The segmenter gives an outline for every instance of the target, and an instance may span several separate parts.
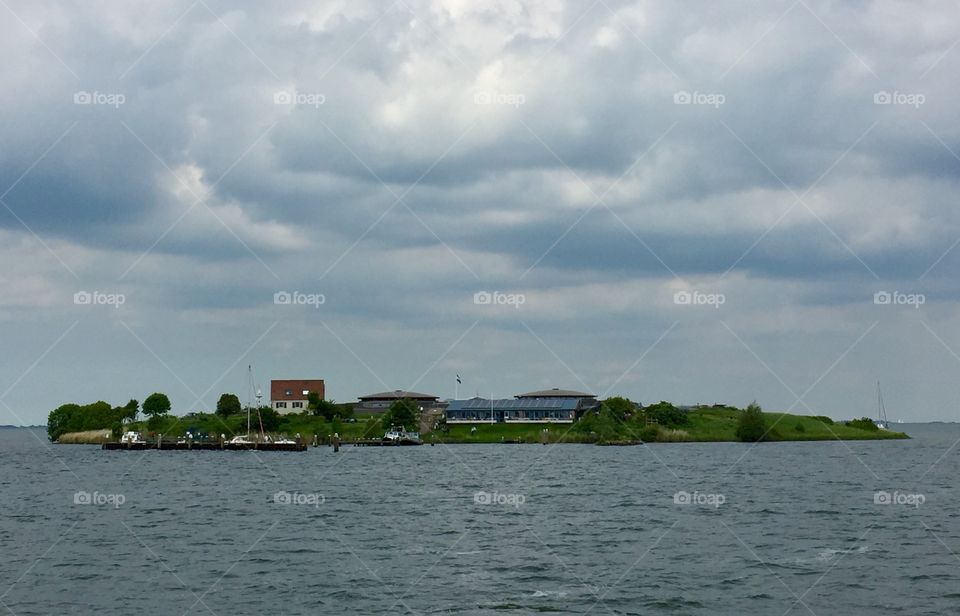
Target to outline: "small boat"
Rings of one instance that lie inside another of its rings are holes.
[[[120,443],[125,444],[146,444],[146,440],[145,440],[140,432],[132,431],[127,431],[122,435],[120,439]]]
[[[393,426],[384,434],[383,441],[394,443],[400,445],[422,445],[423,443],[418,432],[407,432],[403,426]]]
[[[250,439],[248,435],[236,435],[226,443],[233,445],[246,445],[253,444],[256,442],[254,440]]]

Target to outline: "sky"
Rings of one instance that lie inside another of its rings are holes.
[[[507,396],[558,386],[649,402],[759,404],[765,409],[846,418],[876,415],[878,380],[892,421],[958,420],[960,341],[956,276],[960,268],[960,127],[955,120],[960,68],[960,5],[951,1],[775,0],[765,2],[365,0],[271,3],[209,0],[156,2],[4,0],[0,8],[0,349],[0,424],[38,424],[60,403],[105,400],[116,405],[160,391],[169,394],[176,414],[211,409],[224,391],[247,397],[248,366],[265,392],[273,378],[324,378],[328,399],[345,402],[374,391],[408,389],[449,397]]]

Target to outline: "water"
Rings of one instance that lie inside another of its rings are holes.
[[[914,440],[893,442],[742,444],[663,444],[641,447],[508,445],[395,448],[312,449],[306,453],[198,452],[107,452],[93,446],[51,445],[25,430],[0,430],[0,609],[19,615],[61,613],[282,614],[332,613],[495,614],[787,614],[940,614],[955,611],[959,598],[960,517],[957,487],[960,425],[904,425]],[[874,504],[875,491],[898,492],[890,498],[922,504]],[[674,495],[682,490],[701,503],[676,504]],[[75,504],[78,491],[103,504]]]

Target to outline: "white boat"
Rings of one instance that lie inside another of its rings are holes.
[[[250,439],[248,435],[237,435],[228,441],[228,444],[237,445],[241,445],[254,444],[255,442],[254,440]]]
[[[125,444],[146,444],[146,440],[145,440],[140,432],[132,431],[127,431],[122,435],[120,439],[120,443]]]
[[[384,441],[394,442],[401,445],[422,445],[423,443],[418,432],[407,432],[405,428],[401,426],[393,426],[385,434],[383,438]]]

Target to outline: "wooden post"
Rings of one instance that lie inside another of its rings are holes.
[[[340,446],[340,438],[338,433],[335,433],[332,438],[332,442],[334,450],[334,452],[339,452]]]
[[[158,450],[162,449],[161,441],[162,437],[162,433],[158,433],[157,438],[157,448]]]

